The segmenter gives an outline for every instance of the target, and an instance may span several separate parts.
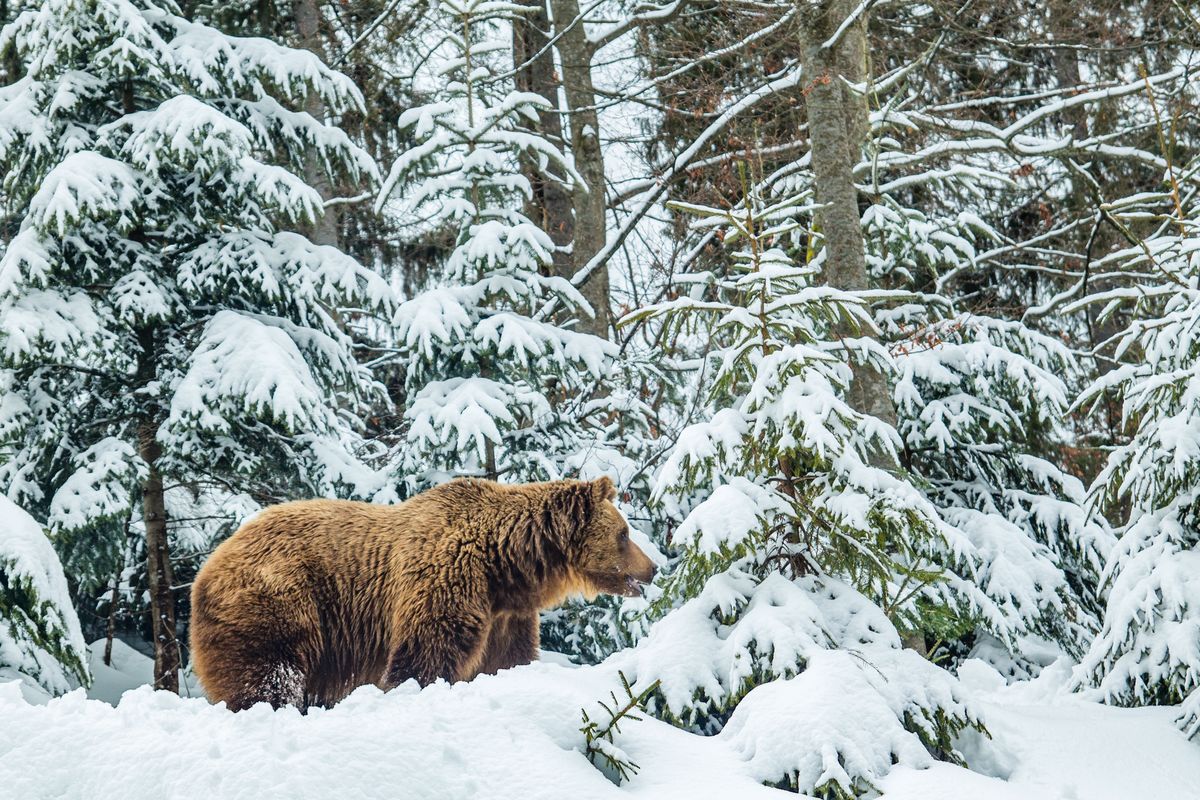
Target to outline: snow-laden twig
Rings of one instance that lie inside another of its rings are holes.
[[[617,671],[625,698],[619,701],[615,692],[610,692],[611,704],[598,700],[598,704],[608,717],[603,723],[593,719],[586,709],[580,709],[584,725],[579,729],[585,736],[584,753],[593,764],[604,769],[618,784],[639,772],[640,766],[626,755],[615,743],[615,736],[620,733],[620,722],[625,721],[642,721],[637,712],[644,713],[647,700],[658,690],[661,682],[656,680],[636,695],[623,672]]]

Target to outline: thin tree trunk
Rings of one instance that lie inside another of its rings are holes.
[[[110,607],[106,622],[106,636],[103,663],[107,666],[111,666],[112,662],[112,653],[113,641],[115,634],[116,612],[119,599],[119,575],[118,582],[115,582],[110,596]]]
[[[1056,42],[1073,43],[1079,39],[1078,8],[1069,0],[1051,0],[1047,6],[1048,26]],[[1066,90],[1077,89],[1084,84],[1078,51],[1072,48],[1063,47],[1052,50],[1052,62],[1058,87]],[[1125,326],[1121,313],[1112,313],[1101,319],[1096,306],[1089,306],[1085,311],[1088,321],[1089,342],[1093,351],[1101,342],[1110,341]],[[1097,199],[1089,184],[1073,172],[1067,172],[1072,189],[1066,199],[1066,207],[1076,214],[1095,213]],[[1073,137],[1081,142],[1090,136],[1087,104],[1081,104],[1064,110],[1062,121],[1070,125]],[[1110,225],[1100,224],[1085,256],[1095,260],[1109,253],[1118,242]],[[1108,430],[1114,438],[1119,434],[1122,419],[1121,406],[1114,394],[1106,393],[1103,398],[1103,408]],[[1097,376],[1104,376],[1118,365],[1109,359],[1094,359]],[[1101,161],[1089,166],[1104,185],[1112,185],[1103,175],[1105,164]],[[1089,287],[1093,292],[1115,288],[1111,282],[1095,282]]]
[[[822,207],[816,214],[826,253],[823,275],[829,286],[851,290],[867,288],[868,284],[861,217],[853,173],[867,132],[866,99],[850,91],[845,82],[862,83],[866,76],[865,21],[855,22],[832,49],[822,47],[859,4],[857,0],[827,0],[806,13],[801,27],[803,69],[808,77],[806,102],[816,194]],[[887,379],[872,366],[855,365],[848,401],[854,409],[896,425],[896,414]]]
[[[158,423],[151,419],[143,419],[138,428],[139,454],[149,469],[143,487],[143,517],[146,534],[147,564],[155,660],[154,687],[179,693],[180,649],[176,634],[172,568],[170,558],[163,481],[156,463],[162,451],[156,440]]]
[[[293,11],[298,45],[324,59],[320,28],[321,15],[318,0],[294,0]],[[327,207],[306,232],[310,239],[316,244],[340,247],[339,223],[340,219],[339,206]],[[305,182],[316,190],[324,201],[335,197],[335,190],[316,153],[310,151],[305,154],[303,169]],[[319,121],[324,121],[326,110],[323,102],[317,92],[310,92],[305,99],[304,110]]]
[[[115,634],[116,616],[119,597],[120,578],[122,570],[118,569],[115,576],[110,598],[110,603],[106,623],[106,637],[103,662],[106,666],[111,666],[112,647]]]
[[[585,265],[604,247],[606,235],[605,175],[595,94],[591,71],[594,46],[588,41],[583,23],[571,24],[580,14],[579,0],[549,0],[556,32],[563,33],[556,46],[560,58],[563,86],[570,130],[571,153],[576,168],[586,185],[575,187],[572,195],[574,211],[574,231],[571,274]],[[608,339],[611,316],[608,272],[606,266],[595,270],[579,289],[593,309],[595,317],[581,319],[580,329]]]
[[[147,466],[147,477],[143,485],[143,519],[145,531],[152,636],[155,655],[154,687],[178,693],[178,674],[181,656],[176,634],[172,571],[170,560],[163,482],[156,464],[162,450],[156,439],[159,426],[155,411],[147,409],[139,420],[136,431],[139,455]],[[137,333],[140,351],[136,373],[137,385],[145,387],[157,379],[158,358],[161,345],[159,332],[152,327],[143,327]],[[125,114],[133,113],[136,107],[133,81],[129,80],[123,84],[121,100]],[[131,234],[131,238],[143,239],[141,231]]]
[[[120,584],[125,565],[124,548],[128,547],[131,517],[126,514],[123,530],[121,563],[117,567],[113,580],[113,585],[110,597],[110,605],[106,622],[106,641],[103,662],[106,666],[111,666],[111,656],[113,640],[115,636],[116,619],[120,598]]]
[[[565,146],[559,108],[558,83],[554,68],[553,50],[547,46],[549,42],[548,33],[550,26],[544,0],[526,0],[529,11],[513,17],[513,56],[516,69],[515,84],[519,90],[541,95],[550,107],[539,113],[537,131],[542,137],[561,147]],[[546,232],[557,247],[553,259],[553,274],[570,278],[575,269],[570,247],[575,231],[573,197],[560,181],[547,180],[536,165],[525,164],[525,173],[533,189],[527,215]]]

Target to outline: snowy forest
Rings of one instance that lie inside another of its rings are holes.
[[[1179,0],[0,0],[0,798],[329,797],[563,797],[1076,800],[1197,797],[1200,762],[1200,5]],[[464,475],[509,483],[611,477],[634,540],[659,567],[642,597],[573,598],[541,616],[539,661],[467,682],[360,689],[334,708],[231,711],[208,703],[191,670],[189,587],[206,558],[246,520],[272,504],[323,496],[391,505]]]

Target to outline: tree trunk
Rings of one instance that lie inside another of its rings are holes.
[[[1070,0],[1051,0],[1047,7],[1049,29],[1055,42],[1074,43],[1080,40],[1078,10]],[[1084,84],[1078,51],[1072,48],[1063,47],[1052,50],[1052,62],[1058,87],[1066,90],[1077,89]],[[1120,312],[1114,312],[1101,319],[1097,306],[1089,305],[1085,311],[1088,322],[1089,344],[1094,351],[1101,342],[1111,341],[1125,326],[1126,321]],[[1096,196],[1090,185],[1073,172],[1067,171],[1071,189],[1066,198],[1066,207],[1075,214],[1095,213],[1098,200],[1109,199]],[[1085,257],[1095,261],[1125,243],[1108,224],[1100,224],[1089,244],[1080,242],[1086,248]],[[1064,110],[1061,121],[1070,127],[1075,140],[1086,140],[1090,134],[1087,104],[1082,104]],[[1103,394],[1102,406],[1108,431],[1115,439],[1119,434],[1123,418],[1121,404],[1113,392]],[[1103,185],[1112,186],[1114,181],[1104,174],[1105,163],[1101,160],[1087,167]],[[1102,358],[1093,360],[1098,377],[1116,369],[1117,362]],[[1103,291],[1115,288],[1113,282],[1092,282],[1089,291]]]
[[[823,277],[829,286],[850,290],[867,288],[868,284],[861,220],[853,169],[858,162],[868,128],[866,99],[852,92],[843,82],[862,83],[866,76],[866,41],[864,20],[858,21],[845,32],[838,44],[828,50],[821,47],[859,4],[857,0],[826,0],[806,13],[801,27],[802,45],[802,65],[807,77],[806,105],[817,200],[823,205],[815,217],[824,240],[825,258]],[[848,401],[854,409],[896,425],[896,414],[886,377],[872,366],[855,365]]]
[[[111,666],[112,662],[112,650],[115,633],[117,606],[119,599],[119,582],[114,584],[113,588],[110,595],[110,607],[106,622],[106,635],[103,662],[106,666]]]
[[[162,450],[156,439],[159,423],[157,411],[151,408],[143,411],[136,430],[139,454],[147,466],[147,477],[143,485],[143,520],[145,528],[147,568],[152,634],[155,656],[154,687],[178,693],[178,671],[182,660],[176,633],[172,570],[169,556],[163,483],[156,464]],[[160,332],[152,327],[145,327],[136,331],[140,350],[136,372],[136,379],[138,387],[146,387],[156,380],[161,339]],[[123,84],[121,100],[125,114],[133,113],[136,107],[133,83],[131,79]],[[134,240],[144,240],[144,233],[137,231],[130,235]]]
[[[558,83],[554,68],[553,50],[547,46],[550,25],[543,0],[525,0],[530,10],[513,18],[513,55],[516,72],[515,83],[518,90],[539,94],[551,107],[539,113],[537,132],[548,141],[560,147],[565,147],[559,107]],[[574,272],[574,263],[569,246],[575,234],[573,198],[561,182],[547,179],[534,164],[525,164],[524,168],[533,190],[527,215],[548,234],[556,246],[553,263],[553,274],[570,278]]]
[[[594,48],[587,38],[584,24],[578,23],[565,30],[580,14],[579,0],[549,0],[556,32],[563,32],[556,46],[561,62],[563,86],[570,130],[571,153],[576,168],[586,185],[575,187],[572,194],[574,213],[574,230],[571,274],[584,266],[603,248],[606,238],[605,170],[600,143],[600,130],[591,71]],[[608,339],[611,315],[607,266],[600,266],[579,289],[594,310],[595,317],[581,319],[580,329]]]
[[[106,666],[111,666],[111,660],[113,641],[115,633],[117,609],[120,597],[119,589],[122,570],[118,568],[110,595],[110,602],[106,622],[106,635],[103,662]]]
[[[116,621],[120,600],[120,585],[125,565],[125,550],[128,546],[131,521],[131,517],[128,513],[125,517],[121,547],[122,551],[121,561],[115,572],[110,597],[110,606],[108,612],[106,624],[106,641],[103,662],[106,666],[111,666],[111,657],[113,641],[115,635]]]
[[[293,11],[298,45],[324,59],[320,28],[321,15],[318,0],[294,0]],[[316,244],[340,247],[339,224],[340,220],[339,206],[328,207],[304,232]],[[304,157],[303,176],[306,183],[317,191],[324,201],[335,197],[335,190],[316,153],[310,150]],[[305,99],[304,110],[318,121],[324,121],[326,109],[323,102],[317,92],[309,92]]]
[[[180,648],[176,635],[173,580],[169,549],[163,481],[156,463],[162,452],[156,440],[158,421],[146,418],[139,423],[138,430],[139,454],[148,467],[148,474],[143,486],[143,517],[146,534],[147,564],[154,650],[155,656],[154,687],[179,693]]]
[[[1048,22],[1054,41],[1068,43],[1076,39],[1078,9],[1072,0],[1050,0],[1047,7],[1049,18]],[[1083,83],[1077,50],[1061,47],[1052,50],[1052,60],[1058,86],[1062,88],[1078,87]],[[1063,110],[1064,121],[1071,125],[1073,135],[1078,141],[1088,138],[1088,110],[1085,103]]]

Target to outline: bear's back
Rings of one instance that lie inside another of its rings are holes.
[[[360,594],[364,586],[401,563],[417,558],[429,539],[428,526],[413,525],[409,519],[411,502],[387,506],[352,501],[320,499],[290,502],[266,508],[252,517],[214,551],[197,576],[197,585],[210,589],[252,587],[265,591],[311,590],[320,594],[339,589]],[[326,603],[337,598],[323,597]]]

